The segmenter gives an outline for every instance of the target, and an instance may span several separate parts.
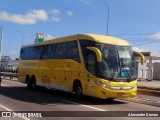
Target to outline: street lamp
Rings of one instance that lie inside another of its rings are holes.
[[[25,34],[18,29],[15,30],[17,31],[15,32],[20,33],[21,36],[22,34],[22,46],[27,44],[26,41],[26,39],[33,39],[35,37],[32,37],[36,35],[30,34]],[[27,40],[27,42],[28,42],[28,41]],[[29,40],[29,42],[30,42],[30,41]],[[32,40],[32,42],[33,42],[33,41]]]
[[[17,29],[16,28],[16,32],[20,33],[21,35],[22,33],[22,47],[24,44],[24,34],[20,31]]]
[[[108,13],[107,20],[107,35],[108,37],[108,33],[109,23],[109,6],[106,0],[104,0],[105,4],[107,8]]]
[[[2,50],[2,46],[3,34],[3,26],[1,26],[0,37],[0,60],[1,62]]]

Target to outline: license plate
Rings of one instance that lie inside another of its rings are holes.
[[[120,96],[123,96],[125,94],[121,92],[116,95]]]

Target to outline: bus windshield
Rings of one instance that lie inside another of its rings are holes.
[[[130,46],[120,46],[110,45],[106,45],[102,44],[100,48],[102,55],[102,62],[98,63],[99,75],[101,78],[108,79],[115,81],[130,81],[135,79],[137,75],[135,61],[134,63],[133,56],[133,52]]]

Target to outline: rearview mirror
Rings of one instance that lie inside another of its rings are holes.
[[[97,61],[100,62],[102,61],[102,56],[101,52],[98,48],[94,47],[86,47],[86,48],[95,52],[96,54]]]
[[[139,52],[135,52],[134,50],[134,54],[140,56],[141,58],[141,64],[143,65],[145,63],[145,59],[143,54]]]

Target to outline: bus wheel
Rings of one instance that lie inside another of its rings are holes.
[[[27,87],[29,89],[31,89],[31,81],[29,77],[27,75],[26,79]]]
[[[36,81],[35,77],[32,77],[31,80],[30,84],[31,88],[32,89],[36,89]]]
[[[81,98],[82,96],[82,88],[81,84],[79,84],[75,86],[75,94],[77,98]]]
[[[27,80],[27,88],[30,89],[32,88],[31,84],[31,80]]]
[[[110,103],[111,102],[115,99],[113,98],[107,98],[106,101]]]

